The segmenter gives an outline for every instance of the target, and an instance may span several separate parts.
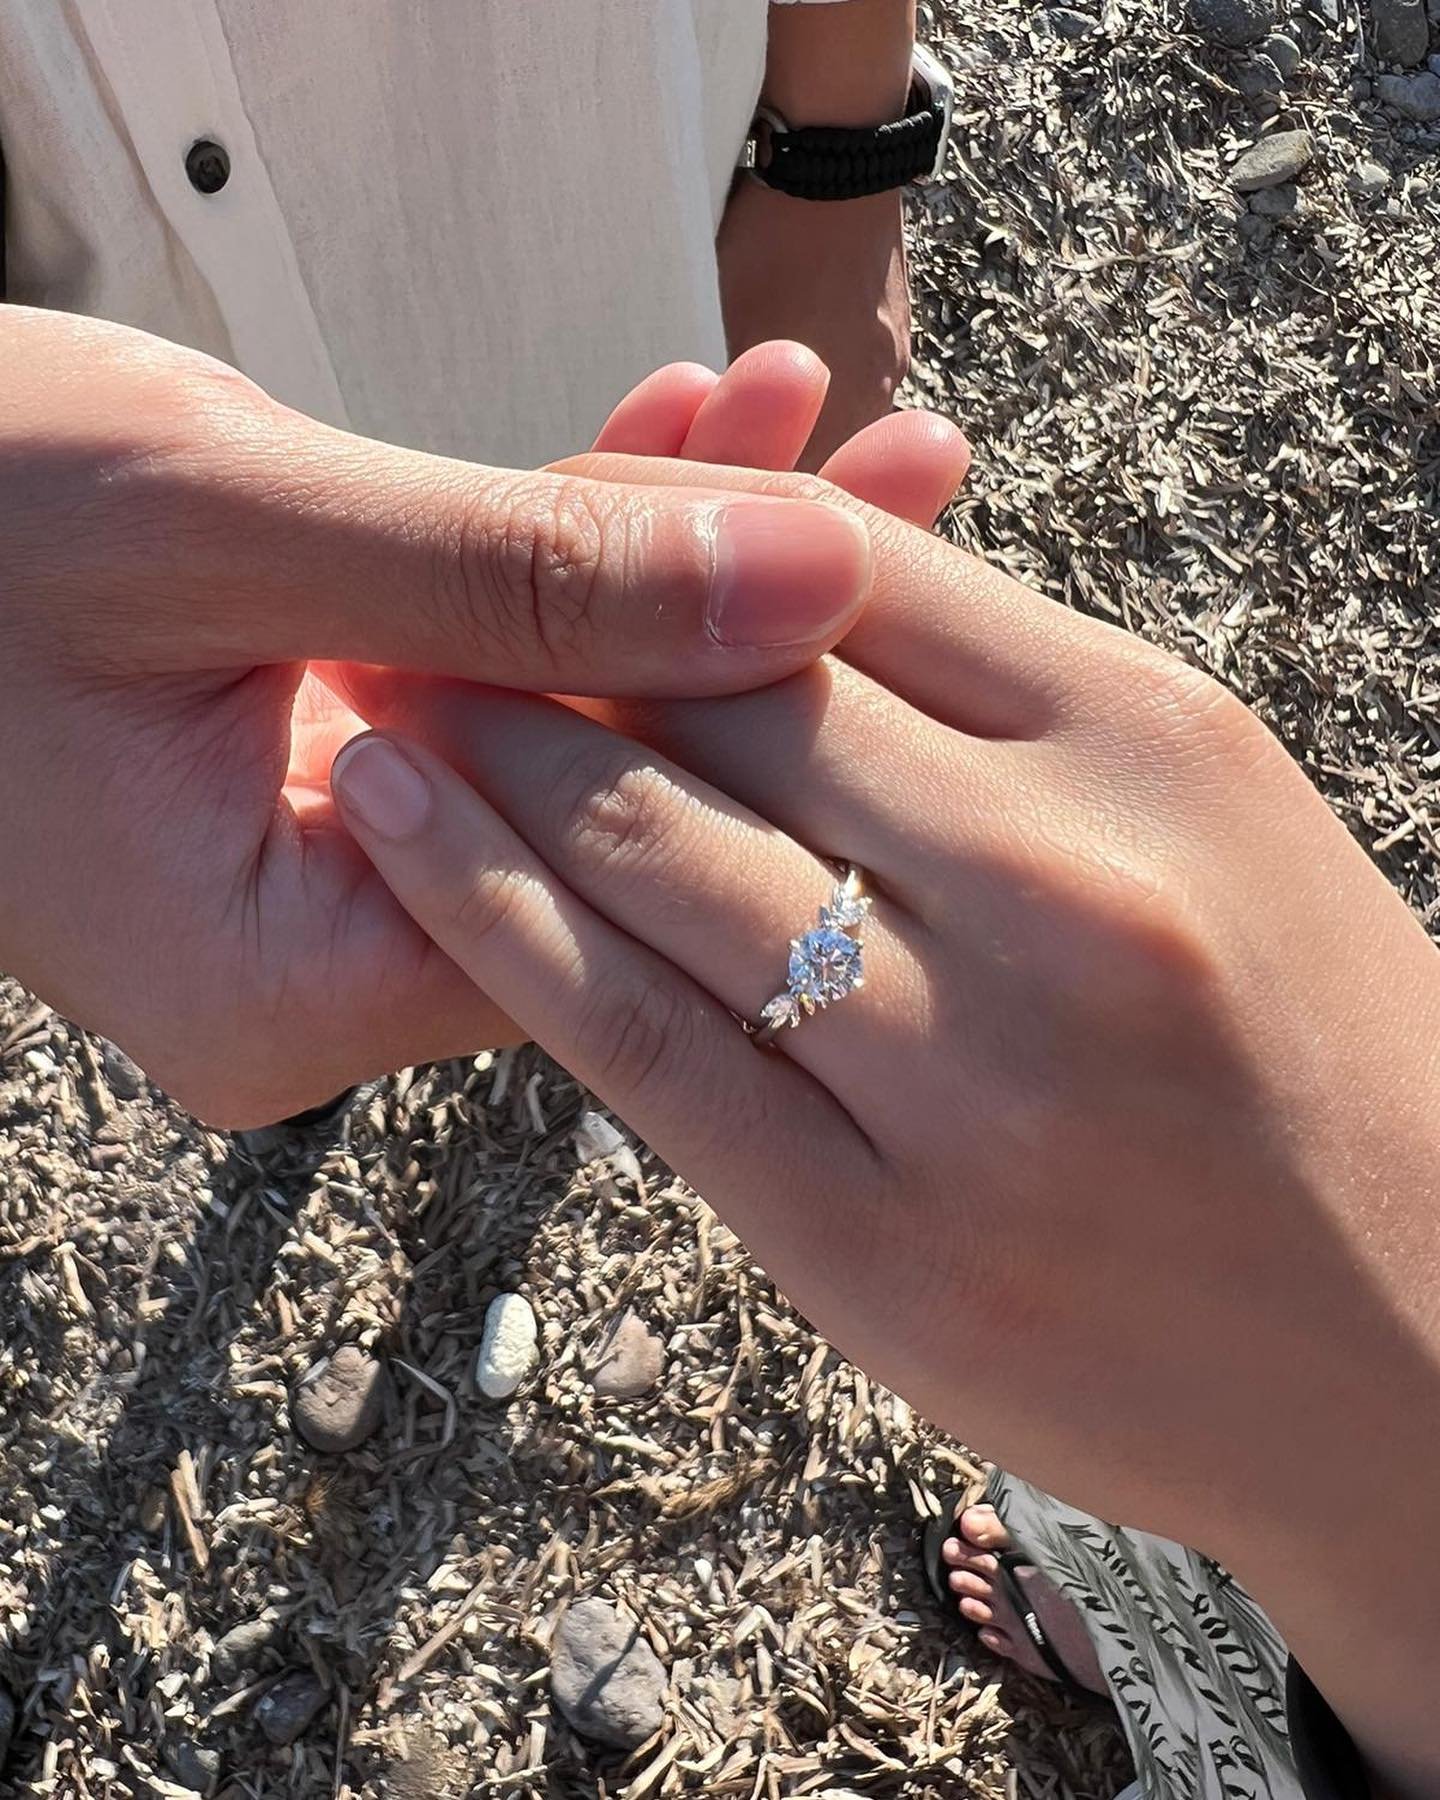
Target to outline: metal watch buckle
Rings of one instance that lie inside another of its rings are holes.
[[[769,166],[772,159],[774,136],[788,134],[790,127],[783,117],[771,109],[762,107],[756,113],[750,133],[745,142],[738,166],[741,170],[755,175]]]
[[[934,183],[942,178],[953,129],[954,99],[954,83],[948,71],[932,53],[922,45],[917,44],[914,50],[912,67],[914,81],[925,84],[931,109],[938,108],[941,114],[941,126],[934,165],[925,179]]]

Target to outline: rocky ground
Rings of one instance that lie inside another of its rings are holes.
[[[117,1053],[0,983],[0,1722],[5,1792],[19,1796],[421,1797],[722,1795],[1027,1796],[1105,1800],[1125,1768],[1105,1719],[1001,1673],[943,1626],[917,1579],[915,1525],[975,1463],[837,1357],[775,1294],[722,1223],[533,1051],[402,1074],[309,1153],[257,1155],[181,1116]],[[1440,19],[1416,0],[1197,0],[1192,14],[1120,0],[1051,7],[930,5],[926,25],[960,80],[952,175],[917,210],[918,396],[962,418],[978,464],[952,529],[1052,595],[1167,643],[1227,680],[1266,716],[1428,923],[1436,921],[1440,684],[1437,383],[1440,301]],[[596,1697],[588,1672],[619,1650],[620,1674]]]

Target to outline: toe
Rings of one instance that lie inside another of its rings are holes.
[[[957,1570],[951,1573],[948,1584],[951,1591],[958,1595],[968,1596],[988,1602],[993,1598],[993,1590],[990,1583],[979,1576],[969,1571]]]
[[[993,1621],[995,1616],[991,1607],[984,1601],[974,1597],[967,1596],[959,1601],[959,1610],[962,1616],[978,1626],[989,1626]]]
[[[959,1523],[962,1536],[972,1546],[983,1551],[1003,1551],[1011,1547],[1011,1538],[992,1505],[983,1503],[965,1508],[960,1516]]]

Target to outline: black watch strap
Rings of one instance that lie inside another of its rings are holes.
[[[754,177],[781,193],[807,200],[849,200],[893,190],[930,173],[936,163],[944,127],[944,114],[918,83],[912,86],[910,108],[904,118],[872,128],[813,126],[792,129],[761,116],[754,129],[754,160],[746,164]]]

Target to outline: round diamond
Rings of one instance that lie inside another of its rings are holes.
[[[792,942],[787,981],[792,992],[818,1006],[825,1006],[846,996],[863,983],[863,953],[861,944],[839,929],[823,926],[808,932]]]

